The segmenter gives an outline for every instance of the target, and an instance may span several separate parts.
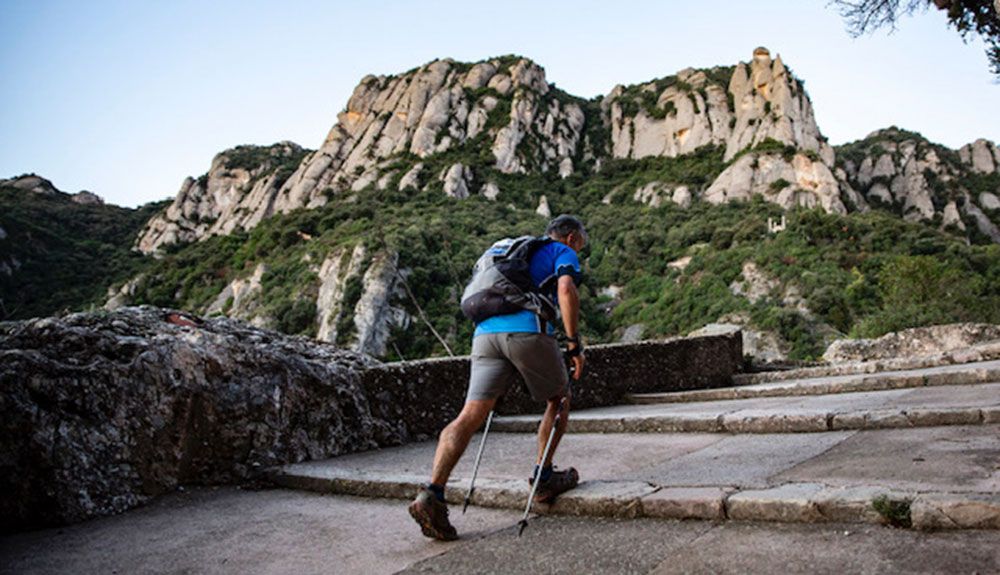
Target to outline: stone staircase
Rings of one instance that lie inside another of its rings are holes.
[[[846,373],[788,372],[743,380],[733,388],[629,396],[629,404],[572,412],[569,430],[556,457],[556,464],[580,469],[582,483],[551,506],[535,508],[538,513],[590,516],[755,521],[886,523],[923,529],[1000,529],[1000,360],[963,363],[947,362],[872,373],[872,367],[861,365]],[[288,466],[274,472],[275,484],[312,491],[409,500],[428,476],[436,442],[428,442]],[[538,416],[497,417],[488,437],[473,504],[481,506],[522,510],[529,492],[527,481],[535,455]],[[476,436],[454,472],[447,495],[457,505],[464,499],[480,436]]]

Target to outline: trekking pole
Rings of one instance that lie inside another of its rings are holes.
[[[475,462],[472,476],[466,498],[465,499],[462,512],[464,514],[471,501],[474,491],[474,487],[479,467],[485,446],[487,437],[495,411],[491,409],[484,429],[483,434]]]
[[[560,401],[546,445],[543,454],[541,462],[537,466],[532,483],[532,487],[523,516],[519,523],[518,537],[519,538],[528,524],[528,517],[533,503],[533,499],[539,485],[541,472],[547,458],[558,426],[561,420],[563,405],[566,397],[563,397]]]
[[[573,373],[573,369],[570,368],[567,383],[567,394],[560,399],[547,442],[543,452],[542,458],[535,471],[531,489],[523,516],[519,523],[518,537],[519,538],[528,524],[528,517],[530,513],[536,491],[540,482],[540,478],[543,467],[548,458],[552,443],[563,414],[563,409],[566,398],[570,396],[570,387],[572,383]]]

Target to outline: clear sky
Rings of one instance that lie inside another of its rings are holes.
[[[935,9],[902,20],[897,31],[851,39],[839,14],[825,0],[700,2],[694,1],[491,1],[236,1],[142,0],[111,1],[0,0],[0,78],[0,179],[34,171],[65,191],[91,190],[114,204],[131,206],[173,196],[186,176],[205,174],[215,153],[234,146],[291,140],[311,149],[319,146],[363,75],[400,73],[442,56],[470,62],[511,52],[532,58],[546,69],[548,81],[582,98],[608,93],[616,84],[630,84],[668,75],[686,67],[707,67],[749,60],[755,46],[766,46],[806,82],[821,130],[834,145],[858,139],[889,124],[921,132],[930,140],[955,148],[981,137],[1000,142],[1000,85],[991,77],[981,41],[964,44]]]

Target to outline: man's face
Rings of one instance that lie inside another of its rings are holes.
[[[567,238],[567,245],[576,252],[580,252],[585,246],[587,242],[587,233],[582,229],[578,232],[571,232]]]

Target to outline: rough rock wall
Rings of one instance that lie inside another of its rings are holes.
[[[249,229],[276,212],[274,197],[288,175],[281,167],[290,162],[296,165],[306,151],[292,142],[282,142],[269,147],[243,146],[216,155],[207,174],[200,179],[186,178],[171,205],[162,213],[152,218],[137,240],[136,249],[144,253],[153,253],[162,246],[170,244],[197,241],[211,236],[228,234],[238,229]]]
[[[725,87],[702,71],[682,70],[663,89],[656,81],[639,86],[637,93],[617,85],[602,103],[610,125],[612,155],[617,158],[640,158],[648,156],[679,156],[708,144],[724,146],[726,161],[742,150],[770,138],[818,154],[824,163],[833,166],[833,151],[817,127],[811,103],[800,81],[790,75],[779,57],[772,60],[767,49],[757,48],[749,64],[738,63]],[[635,103],[650,99],[656,103],[652,108]]]
[[[307,339],[284,336],[224,318],[203,320],[156,308],[127,308],[116,311],[7,323],[0,328],[0,531],[79,521],[90,516],[120,512],[184,483],[212,484],[239,481],[268,466],[337,455],[401,442],[401,423],[373,417],[368,395],[360,385],[359,371],[377,364],[370,358]]]
[[[587,348],[587,366],[582,380],[573,383],[573,408],[577,409],[620,404],[628,393],[645,393],[732,386],[732,375],[743,368],[741,334],[737,331],[723,335],[592,346]],[[371,396],[379,399],[371,407],[381,418],[405,424],[407,440],[421,440],[433,437],[459,412],[464,400],[471,364],[467,356],[385,364],[368,370],[363,375],[363,385]],[[543,406],[532,400],[518,378],[497,406],[501,414],[541,413]]]

